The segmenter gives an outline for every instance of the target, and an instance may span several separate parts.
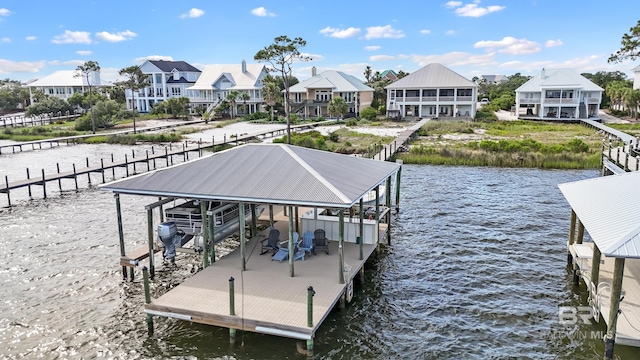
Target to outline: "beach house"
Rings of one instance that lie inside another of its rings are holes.
[[[83,93],[89,91],[89,86],[95,87],[108,86],[112,85],[109,83],[104,84],[101,80],[99,71],[90,73],[88,77],[82,76],[76,76],[78,71],[72,70],[62,70],[23,85],[29,90],[30,96],[30,103],[35,103],[34,92],[40,89],[44,94],[62,99],[67,100],[76,93]]]

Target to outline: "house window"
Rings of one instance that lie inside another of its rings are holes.
[[[54,88],[48,88],[48,91],[49,95],[54,95]]]
[[[179,87],[171,87],[171,96],[181,96],[181,88]]]
[[[547,90],[545,96],[545,98],[549,99],[552,98],[560,98],[560,91],[558,90]]]
[[[161,84],[162,82],[162,75],[160,74],[156,74],[155,77],[155,81],[157,84]]]

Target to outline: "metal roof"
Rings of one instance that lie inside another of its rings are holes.
[[[397,171],[401,165],[393,163],[339,154],[284,144],[246,144],[185,163],[105,184],[102,189],[119,193],[225,201],[344,208],[352,206],[362,197]]]
[[[291,86],[289,90],[293,93],[300,92],[306,92],[310,89],[328,88],[333,89],[333,92],[351,92],[356,91],[361,92],[366,91],[373,92],[374,89],[366,85],[361,81],[355,77],[339,71],[331,70],[327,70],[311,78]]]
[[[385,87],[385,89],[397,89],[420,88],[464,87],[474,88],[478,86],[461,75],[438,63],[432,63],[404,77]]]
[[[184,61],[177,61],[155,60],[147,60],[152,64],[162,71],[167,73],[172,72],[174,68],[179,71],[188,72],[196,72],[200,73],[201,71],[190,64]]]
[[[640,258],[640,212],[636,207],[640,200],[640,193],[637,189],[640,182],[640,171],[602,177],[557,185],[560,189],[593,240],[603,254],[610,257],[629,258]]]
[[[244,73],[242,64],[217,64],[205,66],[202,73],[196,82],[189,90],[218,90],[217,84],[222,77],[226,78],[233,84],[224,90],[244,90],[259,89],[263,86],[258,84],[258,80],[262,79],[267,74],[265,64],[245,64]]]
[[[517,89],[516,92],[539,92],[545,89],[580,89],[584,91],[603,91],[603,89],[588,79],[571,69],[562,69],[542,69],[541,73],[533,77]]]

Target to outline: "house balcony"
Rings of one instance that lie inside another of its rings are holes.
[[[453,96],[440,96],[439,99],[439,101],[454,101],[455,99],[455,97]]]
[[[541,100],[540,98],[530,98],[526,99],[520,99],[520,104],[540,104]]]
[[[587,101],[588,104],[599,104],[601,100],[598,98],[588,98]]]
[[[457,96],[456,100],[459,101],[472,101],[472,96]]]
[[[579,100],[578,99],[570,98],[545,98],[544,101],[545,104],[579,104]]]

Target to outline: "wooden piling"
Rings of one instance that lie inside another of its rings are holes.
[[[126,177],[129,177],[128,160],[127,154],[125,154],[125,165],[126,173]]]
[[[114,157],[113,153],[111,153],[111,157],[112,173],[112,180],[115,180],[115,166],[113,166],[114,161]]]
[[[147,211],[148,235],[149,264],[150,276],[152,280],[155,274],[154,261],[154,246],[153,242],[154,238],[153,219],[152,208],[148,208]]]
[[[61,180],[62,179],[58,178],[59,191],[61,192],[62,191]],[[56,165],[58,176],[60,173],[60,168],[59,163],[56,163]]]
[[[339,214],[339,242],[338,246],[339,260],[339,284],[345,284],[344,269],[344,209],[340,209]]]
[[[385,219],[386,217],[386,222],[388,227],[386,232],[387,234],[387,244],[391,246],[391,210],[390,212],[391,206],[391,177],[387,177],[386,181],[385,202],[385,206],[389,209],[386,214]]]
[[[312,286],[307,287],[307,326],[312,328],[313,326],[313,298],[315,294],[315,292]]]
[[[396,209],[396,213],[399,213],[400,193],[401,174],[402,168],[403,160],[396,160],[396,163],[398,163],[401,165],[398,169],[398,170],[396,174],[396,180],[395,184],[396,186],[395,191],[396,189],[395,199]]]
[[[215,263],[215,242],[213,241],[213,237],[215,233],[215,216],[213,212],[208,212],[207,215],[208,216],[209,234],[211,234],[211,244],[209,249],[209,253],[206,254],[206,256],[210,256],[210,261],[211,263]]]
[[[107,181],[105,181],[105,177],[104,162],[102,158],[100,159],[101,165],[101,170],[102,182],[103,184]]]
[[[91,186],[91,182],[90,171],[88,171],[87,173],[88,179],[89,188]],[[86,161],[86,167],[89,168],[89,159],[87,156]]]
[[[5,177],[6,191],[8,203],[8,207],[11,207],[10,191],[9,186],[8,177],[6,174]]]
[[[362,197],[359,202],[359,233],[360,237],[359,248],[359,260],[363,260],[364,258],[364,206],[364,202]]]
[[[601,251],[600,251],[598,246],[594,243],[593,249],[592,264],[590,280],[591,279],[592,286],[597,286],[599,283],[599,273],[601,257]]]
[[[232,316],[236,315],[235,312],[235,305],[234,286],[234,278],[230,276],[229,281],[229,307],[230,315]]]
[[[245,212],[244,203],[240,201],[239,206],[239,233],[240,241],[241,263],[241,267],[242,271],[246,271],[245,242],[246,242],[245,227]]]
[[[78,191],[78,187],[77,174],[75,164],[71,164],[73,165],[73,173],[75,185],[76,192]]]
[[[28,192],[29,198],[32,198],[31,184],[30,186],[29,184],[28,188]],[[26,169],[27,176],[27,180],[31,179],[30,178],[30,174],[28,166]]]
[[[147,304],[151,303],[150,291],[149,284],[149,279],[148,270],[146,266],[142,268],[143,276],[144,287],[145,299],[145,303]],[[147,313],[146,317],[147,317],[148,332],[150,336],[153,335],[154,330],[153,327],[153,319],[151,314]]]
[[[576,212],[572,209],[571,211],[571,215],[570,226],[568,243],[567,254],[567,261],[568,265],[571,265],[573,261],[571,253],[569,247],[574,244],[575,238],[576,216]]]
[[[204,268],[208,267],[209,265],[208,251],[209,251],[208,247],[209,239],[209,228],[208,224],[209,218],[207,215],[208,201],[201,201],[200,206],[200,212],[202,220],[202,224],[201,226],[202,230],[203,246],[203,250],[204,254],[203,258],[204,264],[203,263]]]
[[[46,186],[46,182],[44,169],[43,168],[41,172],[42,174],[42,178],[43,196],[45,200],[47,197]]]
[[[294,254],[295,252],[293,240],[294,225],[293,216],[293,211],[292,206],[288,206],[288,239],[289,263],[289,267],[290,277],[294,277],[295,272],[294,271]]]
[[[605,359],[613,359],[613,354],[616,334],[617,320],[620,313],[619,307],[622,294],[622,285],[624,273],[625,258],[615,258],[614,270],[611,290],[610,301],[609,324],[605,338],[605,353],[604,355]]]
[[[119,194],[115,192],[114,196],[116,201],[116,207],[117,219],[118,229],[119,241],[121,257],[127,256],[126,255],[124,239],[123,225],[121,211],[121,207]],[[127,270],[125,266],[122,266],[123,275],[123,279],[126,280],[127,276]]]

